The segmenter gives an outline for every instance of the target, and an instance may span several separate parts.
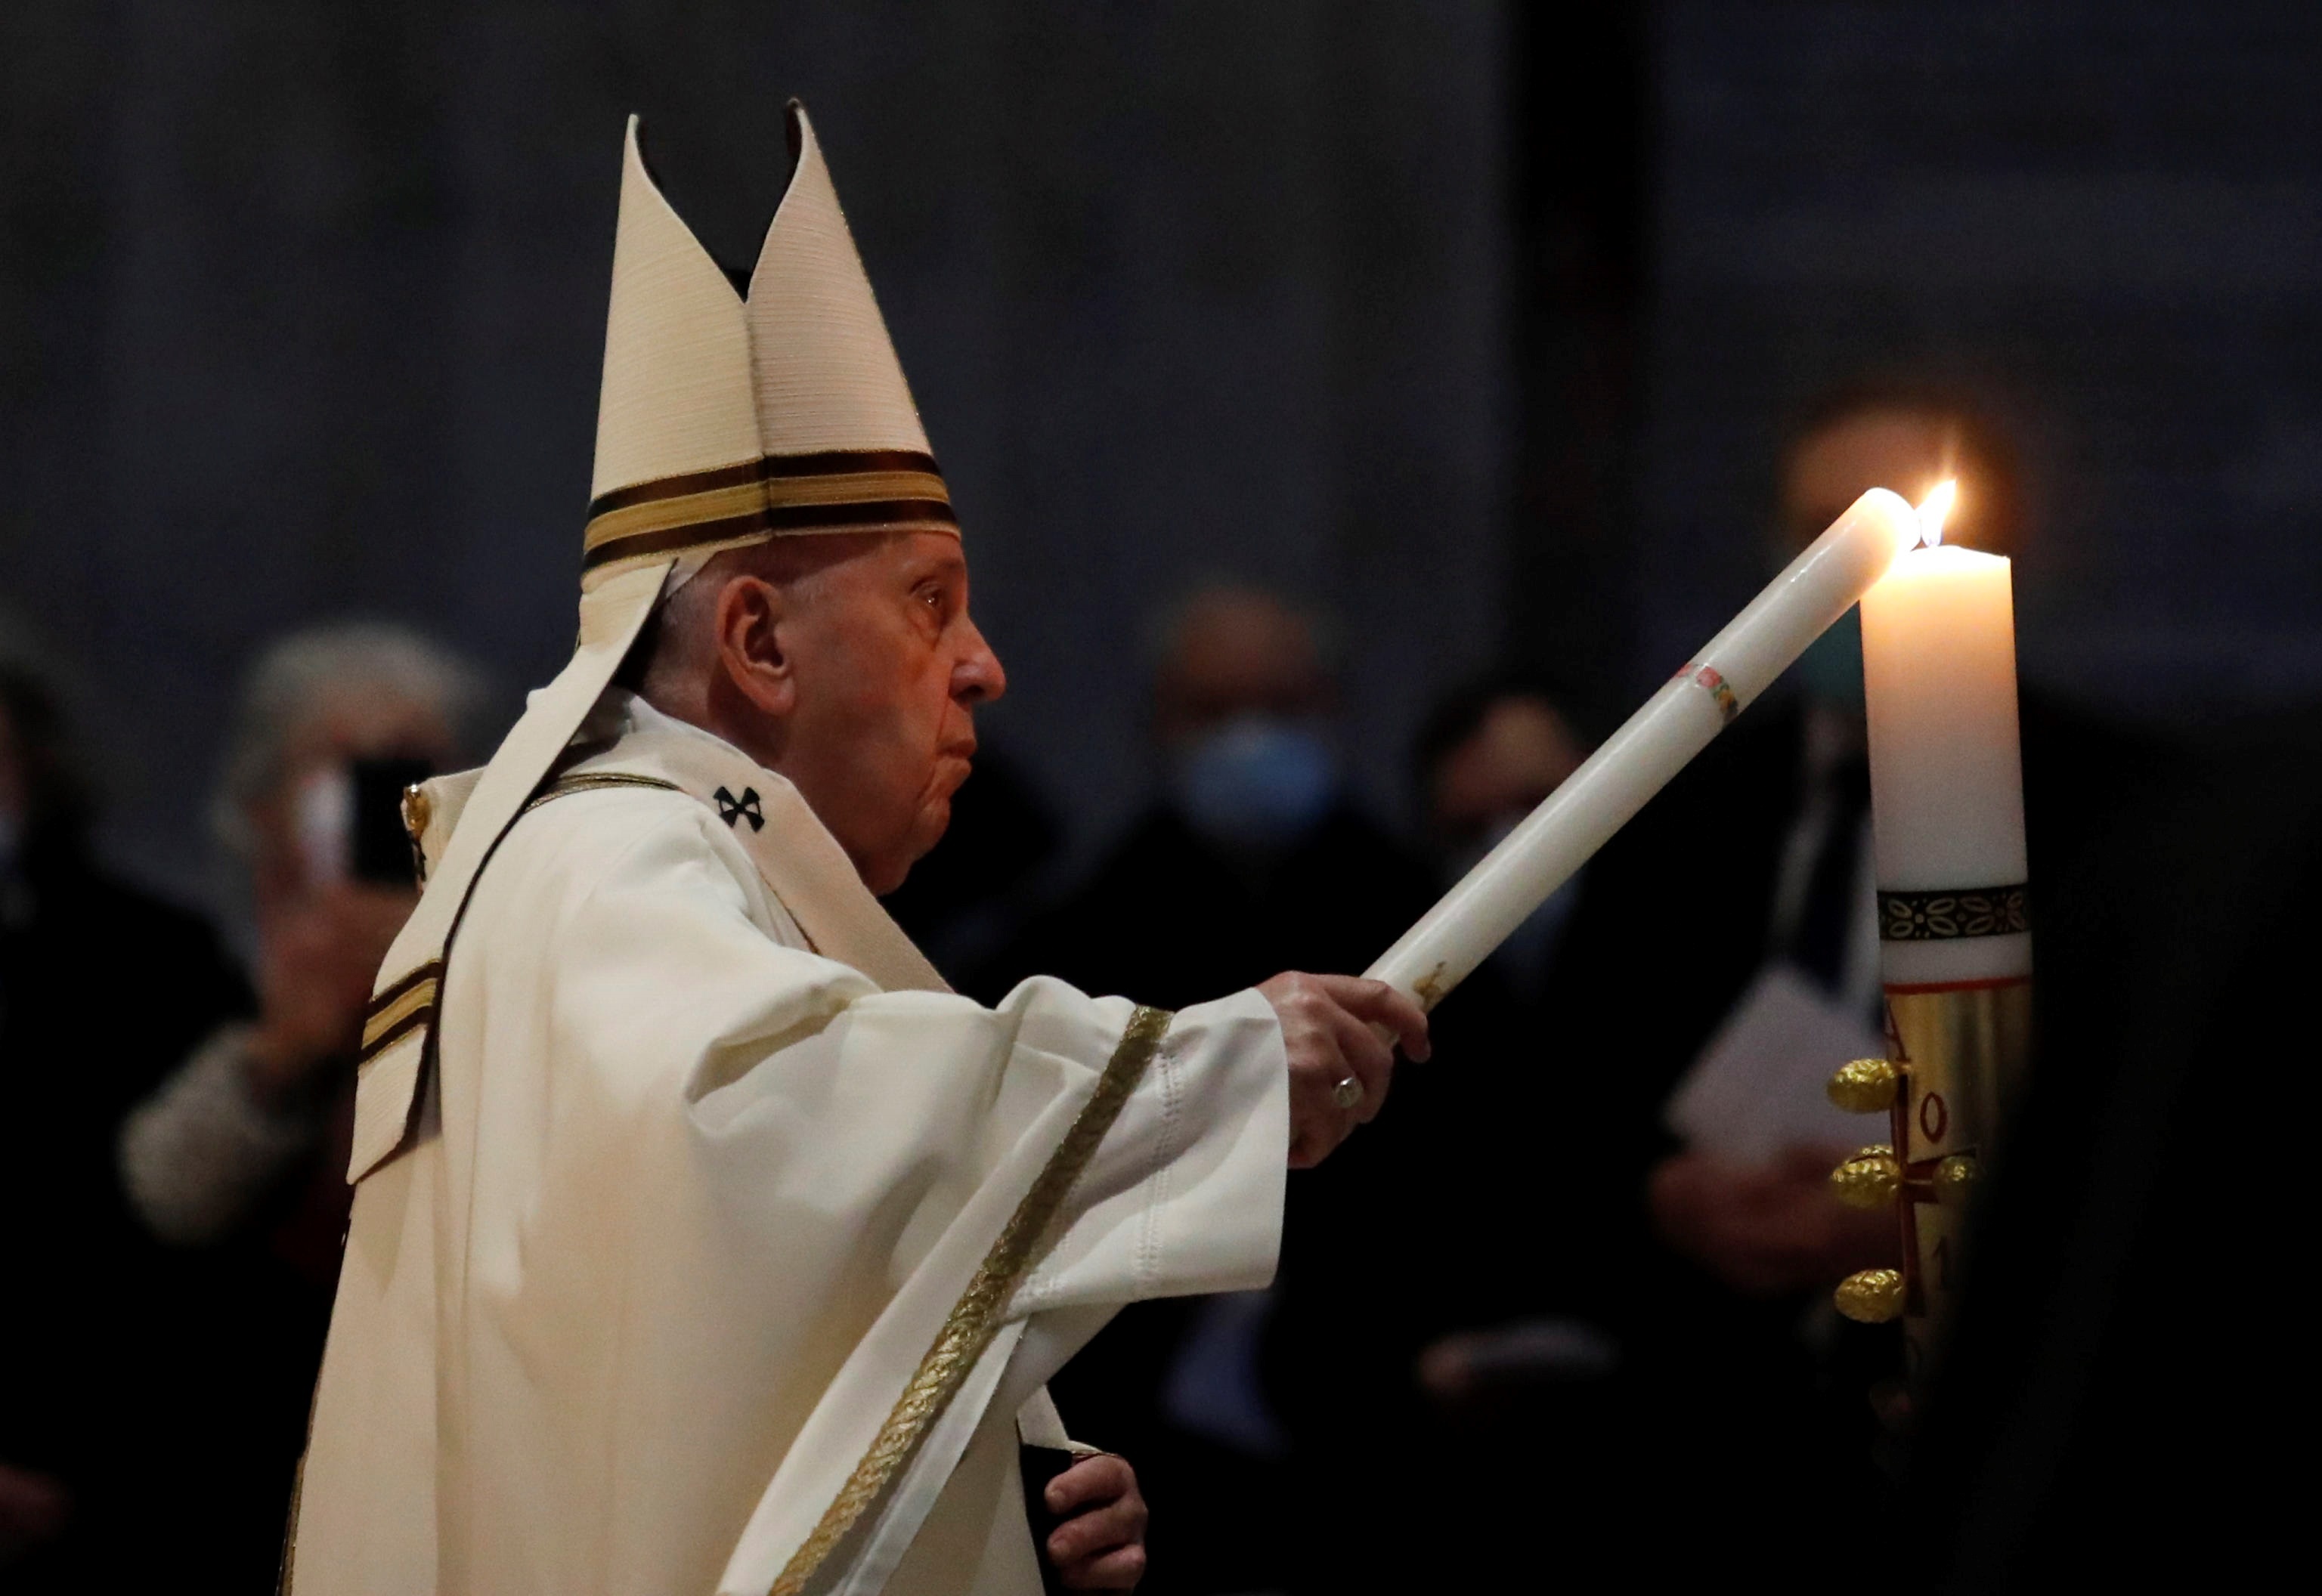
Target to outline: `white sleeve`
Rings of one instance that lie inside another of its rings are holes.
[[[246,1082],[246,1046],[251,1028],[237,1024],[215,1032],[169,1080],[123,1121],[118,1149],[120,1172],[131,1206],[153,1233],[166,1242],[188,1245],[215,1242],[241,1222],[288,1165],[314,1145],[317,1130],[310,1117],[271,1115],[253,1099]]]
[[[1180,1011],[1052,1222],[1047,1242],[1010,1302],[1009,1319],[1076,1309],[1109,1309],[1149,1298],[1257,1289],[1272,1280],[1279,1247],[1289,1142],[1286,1057],[1273,1008],[1253,990]],[[913,1131],[851,1123],[835,1137],[860,1181],[873,1168],[941,1170],[929,1194],[949,1188],[922,1216],[949,1219],[966,1193],[1011,1165],[1026,1170],[1044,1163],[1061,1139],[1055,1105],[1084,1102],[1121,1047],[1136,1005],[1122,998],[1092,999],[1053,978],[1034,978],[989,1010],[956,995],[865,991],[715,1092],[696,1108],[705,1123],[758,1117],[782,1099],[795,1105],[807,1081],[848,1080],[861,1084],[863,1116],[925,1114]],[[908,1225],[893,1254],[901,1273],[916,1269],[935,1230]]]
[[[1278,1022],[1270,1005],[1253,990],[1177,1012],[1151,1062],[1073,1190],[1059,1233],[1016,1292],[1010,1317],[1127,1303],[1158,1297],[1257,1289],[1272,1280],[1278,1253],[1289,1142],[1287,1066]],[[1134,1010],[1125,999],[1089,999],[1061,982],[1042,979],[1019,987],[1001,1007],[1025,1009],[1022,1043],[1070,1054],[1102,1069]]]
[[[992,1008],[950,993],[878,990],[855,971],[773,940],[748,919],[744,886],[680,824],[638,838],[599,882],[569,928],[555,1024],[573,1043],[565,1055],[631,1062],[658,1055],[684,1071],[681,1089],[709,1185],[745,1224],[820,1208],[836,1192],[900,1225],[884,1245],[892,1284],[910,1275],[973,1193],[995,1178],[1006,1188],[1042,1165],[1120,1048],[1136,1006],[1125,998],[1092,998],[1053,978],[1028,980]],[[1020,1284],[1010,1317],[1170,1295],[1252,1289],[1271,1279],[1278,1248],[1289,1136],[1286,1060],[1272,1006],[1252,990],[1180,1012],[1054,1220],[1038,1263]],[[871,1199],[884,1185],[901,1203]]]

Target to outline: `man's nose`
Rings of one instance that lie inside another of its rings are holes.
[[[1005,670],[975,625],[968,622],[965,651],[955,669],[953,679],[954,695],[962,702],[972,705],[995,701],[1004,695],[1007,684]]]

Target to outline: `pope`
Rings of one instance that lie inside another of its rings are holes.
[[[960,529],[805,114],[791,107],[793,178],[739,290],[661,196],[628,128],[575,654],[481,770],[428,783],[407,804],[426,887],[379,977],[367,1021],[351,1174],[357,1195],[284,1572],[295,1592],[1038,1592],[1044,1555],[1070,1587],[1128,1588],[1142,1572],[1144,1508],[1127,1464],[1069,1441],[1044,1383],[1127,1301],[1261,1286],[1275,1267],[1286,1169],[1317,1163],[1385,1101],[1394,1053],[1427,1054],[1424,1017],[1382,982],[1294,973],[1173,1015],[1034,979],[991,1009],[954,995],[877,903],[941,836],[974,750],[974,711],[1004,691],[1003,670],[973,621]],[[1019,1444],[1082,1454],[1044,1491],[1059,1528],[1035,1546],[1019,1474]]]

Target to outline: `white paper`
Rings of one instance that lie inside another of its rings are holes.
[[[1851,1059],[1886,1056],[1885,1038],[1862,1017],[1841,1006],[1794,968],[1775,962],[1759,973],[1668,1100],[1664,1121],[1695,1150],[1738,1163],[1768,1163],[1789,1150],[1848,1148],[1885,1140],[1886,1120],[1841,1110],[1829,1101],[1824,1089],[1831,1074]]]

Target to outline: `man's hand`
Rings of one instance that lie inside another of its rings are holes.
[[[336,883],[271,917],[261,929],[260,968],[261,1017],[250,1044],[251,1089],[265,1101],[288,1099],[331,1061],[350,1057],[358,1049],[371,983],[391,942],[416,904],[416,895],[405,889]]]
[[[1119,1455],[1105,1454],[1084,1457],[1051,1479],[1043,1494],[1048,1509],[1064,1520],[1047,1540],[1046,1552],[1067,1589],[1131,1591],[1146,1570],[1147,1555],[1144,1542],[1148,1512],[1130,1464]]]
[[[1745,1295],[1769,1296],[1832,1284],[1855,1268],[1894,1265],[1899,1243],[1892,1209],[1867,1212],[1846,1208],[1832,1193],[1828,1172],[1846,1154],[1844,1149],[1792,1149],[1778,1164],[1736,1165],[1697,1152],[1680,1153],[1663,1161],[1650,1175],[1649,1205],[1663,1239]]]
[[[1284,972],[1258,986],[1280,1019],[1289,1062],[1291,1108],[1290,1166],[1303,1170],[1319,1163],[1359,1124],[1367,1122],[1380,1111],[1390,1086],[1395,1042],[1411,1059],[1423,1062],[1430,1054],[1427,1017],[1412,1001],[1384,982],[1354,977]],[[1339,1085],[1351,1078],[1361,1090],[1349,1105],[1339,1103]],[[1393,1040],[1383,1039],[1375,1026],[1383,1028]]]

